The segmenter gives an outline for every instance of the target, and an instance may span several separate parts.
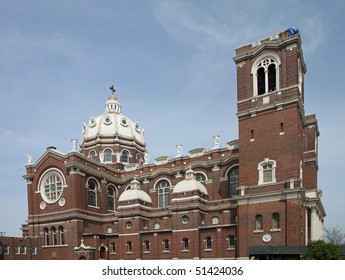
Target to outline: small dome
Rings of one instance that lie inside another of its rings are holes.
[[[206,187],[201,183],[195,179],[195,172],[191,169],[190,169],[186,172],[186,176],[184,180],[177,183],[173,190],[173,194],[183,193],[195,191],[198,191],[206,195],[208,195],[208,193]]]
[[[135,178],[130,184],[130,188],[126,190],[121,194],[119,198],[119,202],[135,200],[140,200],[147,203],[152,204],[152,200],[150,196],[144,191],[140,189],[140,184]]]

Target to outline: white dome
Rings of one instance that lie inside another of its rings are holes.
[[[109,137],[113,138],[115,137],[124,138],[133,141],[133,140],[140,145],[145,145],[144,135],[143,130],[138,123],[133,121],[121,113],[121,106],[116,96],[113,93],[108,99],[105,104],[105,112],[102,114],[95,117],[91,117],[88,124],[84,125],[83,132],[83,141],[86,142],[96,139],[98,137]]]
[[[126,190],[121,194],[119,198],[119,202],[135,200],[140,200],[150,204],[152,204],[152,200],[150,196],[144,191],[140,189],[140,183],[136,180],[134,179],[131,183],[130,188]]]
[[[173,190],[173,192],[174,194],[190,192],[194,191],[198,191],[206,195],[208,195],[208,193],[206,187],[200,182],[195,179],[195,172],[191,169],[189,169],[186,173],[186,178],[178,183],[176,185]]]

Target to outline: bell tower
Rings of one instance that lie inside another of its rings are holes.
[[[315,115],[308,116],[304,115],[304,76],[307,71],[303,56],[301,38],[297,29],[290,28],[276,35],[265,38],[256,43],[247,44],[236,49],[236,55],[234,59],[237,69],[237,112],[239,128],[239,164],[240,168],[238,200],[239,218],[238,225],[239,231],[238,236],[247,236],[239,241],[239,256],[247,256],[252,254],[258,247],[270,245],[279,246],[304,246],[311,236],[310,221],[308,221],[306,194],[310,189],[314,193],[317,189],[317,138],[319,134]],[[318,226],[321,226],[324,214],[322,206],[318,214]]]

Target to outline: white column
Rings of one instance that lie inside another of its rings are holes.
[[[322,217],[320,214],[319,217],[319,239],[322,240],[323,238],[323,230],[324,232],[323,225]]]
[[[317,234],[318,228],[318,224],[317,213],[315,207],[312,207],[311,210],[311,241],[318,240],[318,232]]]
[[[308,242],[308,208],[306,208],[305,213],[305,243],[307,246]]]

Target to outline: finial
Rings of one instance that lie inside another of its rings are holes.
[[[116,90],[113,84],[111,87],[110,85],[110,89],[112,93],[112,95],[115,95]]]

